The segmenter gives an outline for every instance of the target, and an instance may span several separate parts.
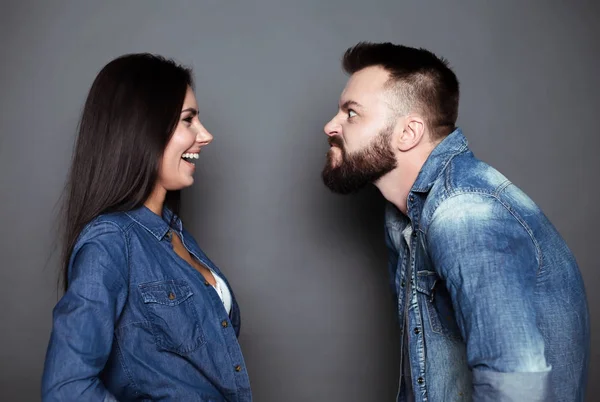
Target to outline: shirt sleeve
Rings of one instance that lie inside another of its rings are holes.
[[[494,196],[481,194],[462,194],[450,198],[442,203],[436,211],[426,236],[426,240],[432,262],[446,282],[462,337],[466,341],[468,363],[473,373],[473,401],[550,401],[549,375],[551,370],[546,361],[544,353],[544,340],[536,324],[535,287],[540,265],[537,246],[524,223]]]
[[[116,225],[109,223],[99,223],[89,228],[78,242],[74,250],[69,271],[69,287],[53,310],[53,325],[46,357],[42,382],[42,401],[60,401],[83,400],[112,401],[116,400],[107,390],[99,377],[108,359],[112,349],[115,323],[119,318],[127,299],[128,285],[127,274],[128,260],[127,245],[124,234]]]

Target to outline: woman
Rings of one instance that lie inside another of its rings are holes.
[[[148,54],[134,54],[117,58],[104,67],[92,85],[83,112],[66,194],[64,254],[63,262],[65,293],[54,309],[52,332],[47,353],[42,383],[43,401],[98,400],[252,401],[249,379],[237,338],[240,320],[236,300],[224,275],[206,256],[183,226],[178,216],[179,190],[193,184],[194,164],[200,152],[214,138],[200,123],[190,70],[164,58]]]

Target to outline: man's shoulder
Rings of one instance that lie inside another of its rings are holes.
[[[451,204],[451,209],[455,215],[460,215],[461,211],[465,211],[465,219],[471,215],[467,212],[476,206],[491,209],[497,201],[496,197],[506,188],[512,184],[505,176],[492,166],[476,158],[469,152],[455,157],[450,161],[442,173],[436,180],[427,196],[422,213],[424,228],[428,226],[435,215],[439,215],[440,208],[447,207]]]
[[[486,163],[474,157],[472,153],[468,152],[462,154],[456,155],[448,164],[440,175],[436,179],[427,197],[427,207],[434,210],[438,207],[440,203],[451,197],[463,194],[496,194],[512,183],[503,174],[493,167]]]
[[[478,159],[470,153],[455,156],[438,180],[443,180],[444,188],[448,196],[458,193],[469,192],[489,193],[491,194],[497,192],[499,188],[506,185],[508,181],[507,177],[490,165]]]

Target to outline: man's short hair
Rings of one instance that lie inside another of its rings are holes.
[[[459,84],[456,76],[450,68],[446,60],[425,49],[415,48],[389,43],[376,43],[362,42],[346,50],[342,62],[344,70],[350,75],[367,67],[374,66],[380,66],[390,73],[390,78],[386,84],[393,97],[391,106],[394,112],[405,115],[411,112],[419,112],[426,121],[431,134],[432,140],[438,140],[443,138],[454,131],[458,115],[459,93]]]

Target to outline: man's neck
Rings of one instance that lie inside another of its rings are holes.
[[[396,169],[384,176],[375,183],[385,199],[393,204],[405,215],[407,215],[407,197],[418,175],[418,169],[416,172],[412,169],[408,171],[399,166]]]
[[[413,149],[410,154],[406,153],[399,158],[397,166],[395,169],[378,180],[375,184],[386,199],[393,204],[405,215],[407,215],[407,198],[418,176],[421,169],[429,156],[435,147],[435,144],[427,144],[430,145],[419,149]]]

